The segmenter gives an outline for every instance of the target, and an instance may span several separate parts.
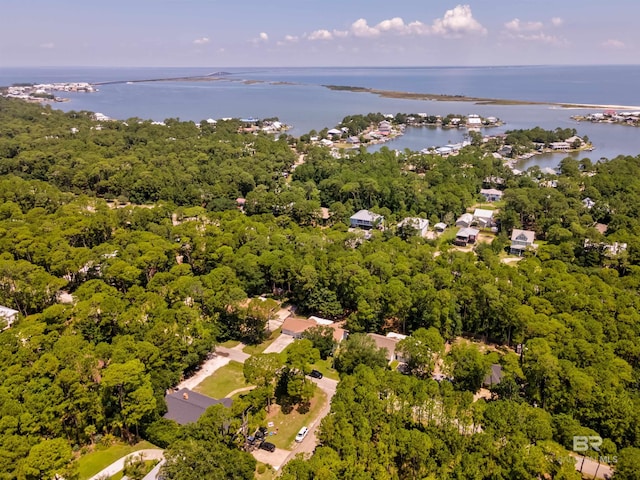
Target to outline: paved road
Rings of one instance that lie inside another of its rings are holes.
[[[108,478],[123,470],[126,459],[133,456],[137,456],[142,454],[144,460],[164,460],[163,451],[162,449],[144,449],[132,453],[122,457],[89,479],[90,480],[96,480],[102,478]]]
[[[611,467],[605,464],[598,464],[598,462],[588,457],[584,457],[576,454],[570,454],[577,460],[575,466],[577,471],[580,471],[582,466],[582,473],[590,476],[595,477],[601,479],[608,479],[613,477],[614,471]],[[583,457],[584,459],[584,465],[582,465]],[[596,470],[597,472],[597,477],[596,476]]]

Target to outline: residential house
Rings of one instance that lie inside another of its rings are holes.
[[[406,228],[412,228],[416,230],[417,235],[422,237],[426,237],[428,232],[429,220],[416,217],[407,217],[400,222],[397,226],[399,229]]]
[[[492,210],[482,209],[476,208],[473,214],[473,219],[479,226],[485,228],[494,226],[493,215],[494,211]]]
[[[387,350],[387,358],[389,362],[396,361],[405,362],[406,360],[402,355],[396,352],[396,346],[401,340],[397,334],[392,336],[391,334],[386,336],[378,334],[371,333],[366,334],[373,339],[375,343],[378,348],[382,348]]]
[[[382,226],[384,220],[383,216],[364,209],[359,211],[350,217],[350,224],[352,228],[359,228],[368,229],[377,228]]]
[[[438,233],[442,233],[446,230],[447,226],[445,223],[439,222],[434,225],[434,230]]]
[[[550,145],[551,149],[557,151],[566,151],[570,150],[571,147],[569,143],[564,141],[562,142],[551,142]]]
[[[485,197],[486,201],[491,202],[499,201],[502,199],[503,193],[502,191],[495,189],[492,188],[488,189],[482,189],[480,190],[480,194]]]
[[[0,306],[0,331],[10,328],[17,318],[19,312],[10,308],[4,306]]]
[[[297,339],[302,338],[302,333],[308,329],[319,326],[327,326],[333,329],[333,337],[336,342],[339,343],[348,337],[348,331],[340,327],[339,325],[332,321],[313,316],[306,319],[291,317],[286,318],[282,324],[282,334],[291,336]]]
[[[163,417],[167,419],[172,420],[181,425],[197,422],[207,408],[213,405],[221,404],[228,408],[232,406],[232,401],[229,397],[219,400],[192,391],[184,388],[166,395],[165,399],[167,406],[167,411]]]
[[[582,200],[582,202],[585,207],[585,208],[590,209],[594,207],[595,205],[595,201],[593,201],[590,197],[586,197],[586,198]]]
[[[456,220],[455,226],[465,228],[471,226],[474,220],[474,216],[470,213],[466,213],[462,215]]]
[[[513,229],[511,238],[511,242],[510,253],[512,254],[521,256],[524,252],[528,248],[534,247],[535,232],[526,230]]]
[[[341,136],[343,132],[341,130],[335,129],[331,129],[327,131],[327,134],[333,137],[333,136],[337,136],[339,137]]]
[[[378,128],[378,132],[383,135],[388,135],[390,134],[392,129],[392,124],[388,121],[384,120],[379,123]]]
[[[467,121],[467,126],[470,127],[478,127],[482,126],[482,121],[480,117],[480,116],[472,114],[468,116]]]
[[[458,246],[466,246],[469,244],[474,244],[476,241],[479,234],[479,230],[472,228],[463,228],[459,230],[453,243]]]

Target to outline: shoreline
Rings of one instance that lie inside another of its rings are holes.
[[[609,105],[578,103],[554,102],[548,102],[521,100],[499,99],[458,95],[435,94],[407,92],[350,86],[328,85],[323,85],[323,87],[336,91],[346,91],[356,93],[368,93],[377,95],[384,98],[406,99],[411,100],[467,102],[479,105],[546,105],[558,107],[565,109],[609,109],[632,110],[640,109],[640,106],[618,105]]]

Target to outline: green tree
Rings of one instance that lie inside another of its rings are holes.
[[[396,349],[406,360],[407,366],[410,372],[415,375],[422,378],[431,376],[435,363],[444,350],[444,340],[436,328],[432,327],[427,330],[423,328],[416,330],[413,334],[397,343]]]
[[[373,339],[367,335],[355,333],[351,335],[341,343],[335,357],[335,367],[339,372],[349,374],[353,372],[358,365],[365,365],[374,368],[385,368],[388,363],[387,353],[386,349],[378,348]]]
[[[244,377],[247,383],[254,384],[259,387],[264,387],[267,394],[267,411],[269,411],[272,399],[274,394],[276,381],[279,373],[283,366],[283,363],[279,354],[273,353],[269,354],[259,354],[249,357],[245,362],[243,366]]]
[[[486,360],[476,345],[470,344],[458,344],[454,345],[446,358],[447,362],[450,366],[456,387],[462,390],[468,390],[474,392],[480,389],[484,378],[488,372],[489,366]]]

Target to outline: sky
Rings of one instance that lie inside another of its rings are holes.
[[[640,0],[626,0],[284,0],[110,0],[101,2],[89,0],[1,0],[0,5],[0,67],[23,66],[155,66],[163,67],[364,66],[422,66],[639,64],[640,60],[640,29],[636,26],[640,13]]]

